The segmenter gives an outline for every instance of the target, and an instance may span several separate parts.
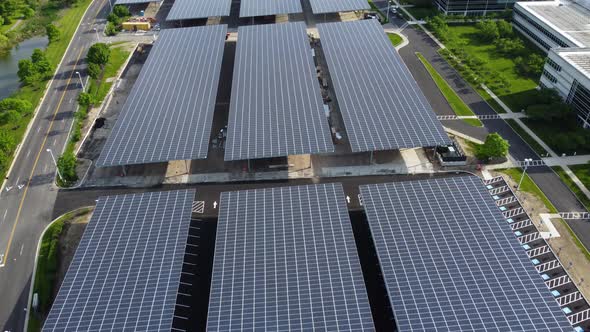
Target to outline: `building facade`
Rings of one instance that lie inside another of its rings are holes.
[[[446,15],[455,15],[476,16],[485,15],[494,12],[499,12],[504,11],[513,7],[515,3],[515,0],[434,0],[434,5],[442,12]]]
[[[565,102],[569,103],[577,113],[580,124],[585,128],[590,128],[589,120],[590,116],[590,13],[588,2],[542,1],[535,1],[531,2],[517,2],[514,7],[513,14],[513,27],[541,49],[547,52],[547,59],[538,86],[557,90]]]

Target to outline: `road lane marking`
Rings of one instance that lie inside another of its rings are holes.
[[[37,129],[37,133],[39,133],[40,132],[41,126],[38,126]]]
[[[41,155],[44,150],[49,134],[51,131],[57,115],[60,109],[66,94],[69,91],[66,89],[63,93],[54,112],[48,129],[46,133],[42,142],[41,147],[38,152],[27,182],[25,189],[18,208],[16,216],[15,221],[11,230],[4,256],[1,262],[0,267],[5,266],[10,250],[15,231],[20,219],[20,215],[28,192],[30,182],[31,182],[37,165]],[[73,67],[70,72],[70,75],[66,84],[67,87],[71,83],[74,73],[79,61],[82,54],[82,50],[80,50],[76,60]]]
[[[30,154],[31,151],[30,148],[27,152],[26,157],[24,158],[28,158]]]
[[[24,244],[22,244],[20,250],[19,256],[23,256],[22,255],[24,247]]]

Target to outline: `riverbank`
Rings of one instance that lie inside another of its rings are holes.
[[[51,15],[54,19],[49,22],[56,26],[60,31],[60,39],[49,44],[45,51],[49,63],[57,70],[63,56],[85,12],[92,0],[79,0],[76,4],[68,8],[54,11]],[[15,122],[11,122],[0,126],[0,135],[6,137],[5,143],[2,147],[4,155],[0,155],[0,177],[5,178],[9,167],[12,162],[17,147],[23,139],[28,125],[35,113],[30,113],[21,117]],[[23,85],[14,93],[9,97],[25,100],[31,103],[33,109],[37,109],[42,99],[49,82],[45,80],[26,85]]]

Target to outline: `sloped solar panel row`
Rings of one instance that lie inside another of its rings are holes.
[[[314,14],[321,14],[343,12],[351,11],[366,10],[371,9],[367,1],[368,0],[309,0]]]
[[[167,21],[176,20],[182,20],[206,18],[210,17],[229,16],[231,7],[231,0],[175,0],[175,1],[166,19]]]
[[[448,145],[450,141],[438,119],[410,72],[376,20],[360,20],[358,21],[318,24],[318,30],[338,103],[353,152],[357,152]]]
[[[191,207],[195,194],[194,189],[103,197],[99,199],[91,219],[86,228],[58,294],[43,327],[44,331],[171,331],[172,324],[191,215]]]
[[[230,106],[227,142],[225,146],[225,161],[277,157],[290,155],[323,153],[334,151],[327,120],[324,115],[323,104],[304,22],[246,26],[239,27]]]
[[[249,17],[284,14],[297,13],[302,13],[301,0],[240,0],[240,17]]]
[[[316,185],[273,188],[222,193],[220,206],[207,325],[208,331],[374,331],[372,317],[342,186],[332,183]]]
[[[362,185],[360,189],[374,243],[399,331],[571,331],[572,327],[550,293],[479,178],[472,176],[368,185]]]
[[[214,108],[216,100],[227,25],[212,25],[210,26],[163,30],[153,47],[110,135],[97,162],[98,167],[163,162],[173,160],[203,159],[207,157]]]

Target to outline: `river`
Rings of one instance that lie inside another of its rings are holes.
[[[44,37],[36,37],[23,41],[16,47],[11,50],[10,54],[0,58],[0,100],[9,96],[18,89],[20,83],[17,74],[19,60],[29,58],[35,48],[39,48],[44,49],[48,44],[48,40],[46,36]]]

